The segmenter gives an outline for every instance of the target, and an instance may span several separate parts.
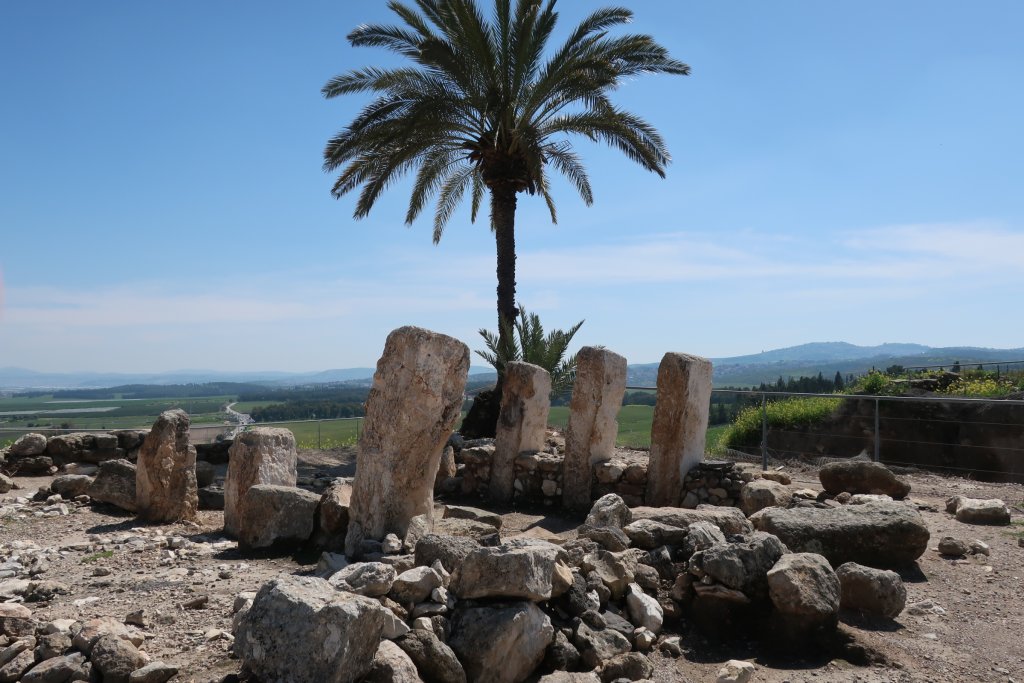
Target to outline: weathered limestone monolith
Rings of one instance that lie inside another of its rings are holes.
[[[227,534],[237,538],[241,527],[241,505],[249,488],[255,485],[272,485],[294,487],[297,482],[297,452],[295,438],[290,430],[281,428],[258,427],[238,435],[230,447],[228,467],[224,485],[224,529]]]
[[[514,462],[520,453],[528,451],[541,451],[545,444],[545,431],[550,408],[551,379],[549,373],[538,365],[516,361],[507,364],[503,381],[502,402],[496,429],[495,447],[490,474],[490,496],[493,502],[508,503],[512,502],[514,487]]]
[[[625,358],[609,350],[596,347],[584,347],[577,353],[577,367],[566,433],[565,455],[563,469],[563,506],[577,513],[586,513],[591,507],[592,468],[594,464],[611,459],[613,454],[618,430],[617,416],[620,410],[626,384],[627,362]]]
[[[347,556],[358,557],[363,539],[382,540],[388,532],[404,539],[411,518],[424,514],[430,523],[433,515],[433,484],[444,446],[460,413],[469,366],[469,348],[457,339],[412,326],[396,329],[389,334],[382,357],[378,362],[373,385],[366,402],[366,415],[357,453],[357,468],[353,485],[345,547]]]
[[[665,353],[659,367],[656,402],[653,419],[646,496],[645,501],[648,506],[678,506],[683,477],[688,470],[703,460],[712,386],[712,363],[707,359],[680,353]]]
[[[198,506],[198,490],[196,478],[196,450],[189,442],[190,417],[182,409],[164,411],[155,422],[151,431],[140,449],[136,465],[136,503],[138,516],[145,521],[156,522],[171,522],[196,519]]]

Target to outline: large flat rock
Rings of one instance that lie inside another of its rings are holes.
[[[920,514],[908,505],[900,503],[875,502],[832,509],[804,508],[767,508],[753,517],[754,524],[758,529],[775,535],[792,551],[822,554],[835,567],[848,562],[882,568],[907,566],[914,563],[927,549],[929,532]]]

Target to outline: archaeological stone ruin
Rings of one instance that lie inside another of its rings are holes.
[[[654,675],[652,656],[679,657],[683,651],[678,629],[685,621],[713,638],[768,633],[779,650],[832,644],[841,609],[889,622],[903,612],[908,594],[897,571],[912,567],[928,548],[930,534],[904,480],[877,463],[850,461],[821,468],[821,491],[795,488],[787,474],[741,463],[704,461],[711,362],[681,353],[666,353],[660,368],[650,453],[615,448],[616,422],[626,382],[626,358],[598,346],[581,349],[566,434],[547,429],[551,383],[546,371],[523,362],[508,365],[496,439],[467,440],[453,432],[463,403],[470,350],[459,340],[420,328],[402,327],[389,334],[376,370],[357,451],[355,477],[315,482],[298,477],[296,440],[288,430],[256,427],[239,434],[228,447],[198,451],[188,441],[188,416],[179,410],[163,413],[148,433],[51,437],[27,435],[5,453],[9,467],[61,472],[47,489],[18,504],[52,517],[67,514],[69,505],[113,505],[148,523],[190,522],[200,509],[223,509],[223,546],[249,554],[314,550],[319,562],[298,575],[286,572],[238,596],[232,607],[232,654],[260,681],[557,682],[644,680]],[[102,673],[102,680],[168,681],[175,673],[144,656],[119,621],[81,624],[73,646],[50,658],[17,643],[39,629],[28,606],[0,601],[0,681],[66,681],[86,670]],[[575,520],[568,534],[509,532],[502,514],[518,508],[551,512]],[[1011,513],[1002,502],[959,497],[950,500],[947,515],[964,523],[1007,524]],[[942,552],[964,555],[988,550],[943,538]],[[210,457],[226,470],[222,488],[215,484]],[[749,662],[734,661],[724,669],[749,676]],[[49,669],[72,672],[46,678]]]

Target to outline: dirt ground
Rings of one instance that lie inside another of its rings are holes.
[[[713,645],[684,625],[680,631],[685,656],[676,660],[653,654],[658,682],[713,682],[723,662],[733,658],[753,660],[757,667],[752,681],[764,683],[842,681],[867,683],[945,681],[1024,681],[1024,548],[1017,544],[1024,531],[1024,485],[983,483],[922,473],[906,474],[912,484],[911,498],[919,505],[931,532],[931,549],[919,560],[917,569],[903,573],[908,592],[908,606],[928,600],[940,608],[919,616],[906,611],[889,624],[867,623],[855,615],[842,615],[841,633],[862,656],[850,658],[874,663],[863,667],[831,655],[814,655],[804,659],[776,656],[752,638]],[[36,516],[26,510],[0,520],[0,565],[33,543],[43,559],[37,579],[63,583],[69,592],[28,604],[37,620],[112,616],[122,620],[141,609],[149,656],[177,665],[181,671],[173,682],[216,683],[239,671],[239,662],[231,656],[231,616],[233,599],[238,592],[257,590],[262,583],[280,573],[312,574],[317,555],[243,557],[232,542],[221,536],[222,513],[203,511],[197,524],[139,526],[132,515],[108,507],[70,506],[71,515],[54,517]],[[944,512],[944,500],[953,495],[1003,499],[1011,508],[1014,524],[1010,527],[967,526]],[[573,537],[574,522],[537,511],[508,511],[501,536]],[[354,473],[353,452],[344,450],[300,452],[300,482]],[[940,538],[949,535],[968,541],[978,539],[991,546],[991,555],[951,561],[933,550]],[[17,478],[22,488],[0,497],[0,508],[50,482],[45,478]],[[789,469],[795,488],[820,488],[814,469]],[[0,577],[0,601],[8,580]]]

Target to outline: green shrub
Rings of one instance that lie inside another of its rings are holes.
[[[812,397],[814,398],[797,398],[768,402],[766,408],[768,429],[790,429],[808,426],[821,422],[828,417],[837,409],[841,402],[841,398]],[[750,447],[760,443],[762,427],[762,406],[752,406],[741,410],[736,419],[722,434],[719,443],[726,448]]]

